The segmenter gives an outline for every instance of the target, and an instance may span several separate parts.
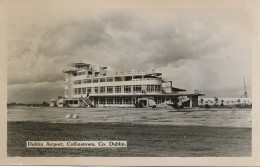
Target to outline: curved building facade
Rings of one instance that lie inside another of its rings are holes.
[[[187,93],[185,90],[172,87],[172,82],[164,80],[161,73],[153,71],[133,71],[116,73],[109,76],[107,67],[100,67],[97,69],[93,65],[85,63],[71,63],[64,72],[66,76],[65,83],[65,94],[63,99],[59,101],[59,106],[80,107],[137,107],[135,106],[146,107],[157,106],[176,97],[185,96],[189,97],[191,107],[198,105],[198,96],[203,95],[199,92]]]

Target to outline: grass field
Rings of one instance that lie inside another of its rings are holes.
[[[94,157],[98,156],[113,157],[187,157],[220,157],[242,157],[251,156],[251,138],[252,128],[211,127],[199,126],[153,125],[140,125],[125,123],[77,123],[77,124],[33,122],[8,122],[8,148],[8,156],[37,157]],[[26,141],[88,141],[103,140],[124,140],[128,142],[128,148],[26,148]]]

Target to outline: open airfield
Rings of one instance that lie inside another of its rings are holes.
[[[154,110],[147,108],[142,109],[128,108],[61,108],[39,107],[8,107],[8,156],[35,157],[51,157],[55,156],[62,157],[89,157],[98,156],[113,157],[117,156],[124,157],[203,157],[244,157],[251,156],[251,141],[252,137],[251,118],[251,109],[210,109],[202,111],[184,112],[172,112],[173,110],[169,108],[158,108]],[[26,148],[26,141],[106,141],[108,140],[120,140],[127,141],[127,148]],[[77,119],[66,119],[66,114],[76,114],[80,117]]]

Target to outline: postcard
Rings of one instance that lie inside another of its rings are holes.
[[[111,0],[107,1],[59,0],[12,0],[0,2],[1,29],[0,33],[1,83],[1,144],[0,161],[2,165],[77,165],[146,166],[259,166],[259,102],[259,81],[257,75],[259,60],[259,1],[229,0],[225,1],[189,0],[167,0],[159,1],[153,0],[127,1]]]

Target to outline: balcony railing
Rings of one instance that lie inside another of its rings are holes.
[[[158,73],[161,71],[157,70],[137,70],[135,71],[129,71],[115,72],[114,76],[115,75],[125,75],[132,74],[130,75],[135,74],[149,74]]]
[[[180,91],[178,92],[176,93],[178,94],[205,94],[201,91]]]

